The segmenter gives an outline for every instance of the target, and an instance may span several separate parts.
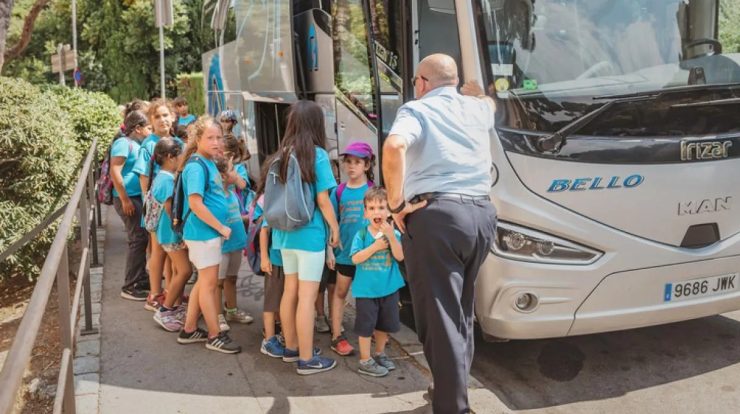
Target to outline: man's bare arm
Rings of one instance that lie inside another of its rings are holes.
[[[397,208],[404,200],[403,191],[405,172],[405,156],[407,149],[407,145],[404,139],[398,135],[390,135],[385,141],[383,148],[383,154],[382,167],[384,182],[387,188],[388,200],[390,208]]]

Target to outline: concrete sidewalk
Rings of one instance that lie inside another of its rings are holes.
[[[99,413],[369,413],[428,412],[430,407],[424,397],[430,379],[427,372],[395,342],[388,353],[397,361],[398,369],[385,378],[371,378],[357,373],[357,357],[337,358],[339,366],[330,372],[306,377],[295,374],[295,366],[263,355],[259,351],[261,336],[261,305],[263,290],[263,278],[250,274],[243,265],[238,284],[238,305],[255,316],[255,323],[247,326],[232,324],[232,338],[244,348],[239,355],[225,355],[206,350],[202,344],[180,345],[176,343],[176,334],[163,331],[152,319],[153,313],[145,310],[142,303],[124,300],[119,297],[124,267],[126,242],[122,224],[113,209],[108,209],[101,324]],[[487,399],[492,409],[477,412],[501,412],[503,407],[497,399],[479,395],[475,400],[482,404]],[[326,355],[331,355],[329,334],[317,334],[314,339]],[[344,326],[352,326],[348,319]],[[356,338],[349,339],[356,346]]]

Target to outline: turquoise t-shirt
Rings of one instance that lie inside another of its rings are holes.
[[[340,203],[337,203],[337,191],[338,187],[333,189],[330,194],[330,198],[339,221],[341,246],[334,249],[335,258],[337,263],[345,265],[353,265],[351,258],[350,251],[354,237],[359,229],[368,224],[364,216],[364,197],[369,187],[367,183],[358,188],[345,187],[342,193]]]
[[[174,183],[174,178],[173,174],[167,171],[161,171],[155,178],[152,184],[151,193],[155,200],[163,205],[167,200],[173,197]],[[172,227],[171,217],[167,213],[164,205],[156,231],[157,239],[160,244],[172,244],[181,242],[182,238],[177,236]]]
[[[141,150],[140,150],[133,170],[136,174],[150,177],[149,163],[155,147],[160,138],[158,135],[151,134],[141,142]],[[170,137],[174,140],[184,149],[184,143],[179,137]],[[154,163],[154,172],[155,176],[159,172],[160,168],[159,164]]]
[[[366,261],[357,265],[355,277],[351,285],[353,296],[357,298],[381,298],[392,294],[405,285],[405,283],[400,271],[397,261],[393,257],[390,248],[389,248],[374,254]],[[354,238],[351,249],[351,256],[373,244],[375,240],[369,229],[362,231],[358,231]],[[401,236],[397,229],[394,233],[399,241]]]
[[[234,191],[229,191],[227,197],[228,213],[228,217],[225,224],[229,226],[232,231],[229,239],[224,241],[222,248],[222,252],[224,254],[240,250],[245,248],[247,244],[247,236],[245,227],[241,215],[238,197]]]
[[[274,248],[273,243],[269,242],[269,257],[272,264],[276,266],[283,266],[282,258],[280,250],[276,248]],[[267,222],[263,220],[261,226],[263,228],[268,228]],[[261,216],[261,208],[257,207],[255,210],[255,216],[258,208]]]
[[[141,187],[139,181],[138,176],[134,171],[134,167],[140,151],[140,144],[134,140],[126,137],[122,137],[113,142],[111,149],[110,157],[122,157],[126,159],[122,170],[123,185],[129,197],[138,196],[142,194]],[[114,187],[112,193],[114,197],[120,196]]]
[[[247,186],[249,186],[249,178],[248,171],[244,163],[237,163],[234,167],[235,170],[239,176],[247,182]]]
[[[292,249],[316,252],[322,251],[326,248],[327,240],[327,230],[325,225],[323,216],[317,204],[314,213],[309,223],[298,229],[291,231],[284,231],[273,228],[273,243],[276,248],[283,249]],[[310,186],[312,195],[315,200],[317,193],[329,190],[336,186],[336,182],[331,168],[327,152],[323,148],[316,147],[315,167],[316,182]]]
[[[196,117],[192,114],[188,114],[188,115],[184,117],[180,117],[178,120],[178,125],[188,125],[196,120]]]
[[[219,233],[200,219],[195,213],[190,212],[189,196],[193,194],[200,194],[203,198],[203,203],[215,217],[219,221],[225,225],[228,218],[228,201],[226,192],[224,191],[222,178],[214,162],[202,156],[194,155],[190,159],[194,161],[188,162],[183,171],[183,186],[185,197],[183,214],[188,214],[183,231],[185,240],[203,241],[221,237]],[[200,162],[193,160],[196,156],[200,157],[208,168],[208,183],[206,186],[206,171]]]

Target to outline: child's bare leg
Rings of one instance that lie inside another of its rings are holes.
[[[346,298],[349,291],[352,279],[337,273],[337,282],[334,289],[334,293],[331,297],[332,307],[332,316],[331,320],[332,326],[332,339],[337,339],[341,334],[341,328],[344,314]]]
[[[389,338],[389,334],[381,331],[376,330],[374,331],[375,343],[375,355],[382,354],[385,350],[385,348]]]
[[[148,267],[150,283],[150,295],[156,295],[162,293],[162,277],[166,254],[157,240],[156,233],[150,233],[150,237],[151,255],[148,262]]]
[[[268,339],[276,335],[275,328],[275,319],[276,314],[273,312],[263,312],[263,319],[264,339]]]
[[[172,262],[174,269],[174,273],[170,283],[168,286],[168,294],[165,299],[164,306],[168,308],[172,308],[178,305],[181,301],[181,297],[183,293],[185,285],[191,274],[191,266],[188,257],[188,251],[184,249],[167,254]]]
[[[223,295],[225,302],[226,308],[232,309],[237,307],[236,286],[237,280],[237,276],[227,276],[225,280],[223,280]]]
[[[318,292],[315,303],[315,307],[316,315],[320,317],[325,315],[324,303],[325,299],[325,294],[326,290],[323,291],[325,292]]]
[[[329,314],[330,316],[334,314],[333,311],[333,301],[336,284],[332,283],[333,284],[327,284],[327,288],[326,289],[328,297],[328,306]]]
[[[293,350],[298,350],[298,342],[296,326],[296,312],[298,301],[298,282],[297,273],[285,275],[285,279],[284,292],[281,300],[280,309],[280,316],[282,323],[282,327],[286,348]]]
[[[171,289],[171,281],[174,274],[173,268],[173,264],[169,256],[165,254],[165,260],[163,268],[164,283],[164,289],[162,290],[169,292]]]
[[[200,294],[200,285],[197,281],[193,287],[190,294],[190,301],[188,306],[186,316],[186,320],[183,329],[187,332],[193,332],[197,327],[197,323],[200,316],[200,306],[199,302]]]
[[[360,353],[360,360],[365,361],[371,358],[371,337],[362,337],[358,337]]]

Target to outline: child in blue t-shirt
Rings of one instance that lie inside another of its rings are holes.
[[[237,304],[236,286],[238,274],[242,261],[242,250],[247,246],[247,235],[242,216],[240,202],[235,190],[235,183],[242,180],[235,170],[230,159],[221,158],[215,161],[224,183],[224,189],[227,193],[228,211],[227,225],[231,228],[231,237],[223,243],[222,248],[223,257],[219,270],[219,284],[223,291],[225,316],[219,312],[219,324],[222,331],[230,330],[228,321],[247,324],[253,321],[252,316],[243,311],[238,309]]]
[[[259,238],[261,259],[260,264],[261,269],[265,274],[263,309],[264,336],[261,346],[260,351],[264,354],[274,358],[282,358],[286,349],[276,331],[276,323],[278,320],[280,309],[280,304],[284,289],[285,277],[280,249],[273,248],[271,240],[271,234],[272,230],[267,226],[267,222],[262,219]]]
[[[182,141],[171,135],[171,129],[174,118],[174,114],[169,103],[164,100],[155,100],[149,105],[147,113],[153,132],[142,143],[133,171],[138,174],[142,193],[145,200],[150,189],[150,178],[156,176],[160,167],[151,159],[157,142],[162,138],[170,138],[182,146]],[[151,252],[148,263],[150,291],[145,304],[145,308],[151,311],[156,312],[164,301],[165,293],[162,288],[162,277],[164,276],[166,286],[171,285],[171,263],[156,237],[156,232],[150,232],[150,244]],[[141,226],[144,227],[143,218]]]
[[[177,340],[182,344],[205,342],[207,349],[230,354],[241,352],[241,348],[232,341],[227,332],[220,330],[218,319],[219,309],[218,270],[222,260],[222,242],[230,238],[232,230],[227,224],[228,216],[228,199],[221,176],[213,160],[222,154],[223,146],[223,138],[220,127],[213,118],[205,116],[198,119],[191,127],[193,133],[186,149],[181,173],[184,193],[184,213],[183,238],[188,248],[189,259],[198,270],[198,278],[191,292],[186,320]],[[207,333],[198,327],[198,321],[202,313],[207,326]]]
[[[400,233],[389,224],[390,213],[387,201],[387,192],[381,188],[372,188],[367,191],[364,198],[365,218],[371,222],[367,227],[363,227],[355,236],[351,248],[352,261],[358,266],[352,285],[352,290],[356,300],[356,312],[355,331],[359,338],[360,358],[359,373],[376,377],[386,376],[389,371],[395,369],[395,365],[385,353],[385,348],[390,334],[400,330],[399,303],[399,289],[405,285],[398,263],[403,260],[403,253],[400,241]],[[371,356],[371,340],[374,335],[375,341],[375,350]]]
[[[177,120],[178,126],[187,126],[196,120],[195,116],[189,113],[189,107],[187,99],[184,97],[176,97],[173,102],[175,111],[177,116]]]
[[[173,231],[171,216],[173,191],[176,172],[181,160],[182,148],[178,143],[170,139],[165,138],[159,140],[154,149],[153,157],[160,170],[153,180],[151,194],[155,201],[162,206],[156,231],[156,237],[173,266],[173,274],[169,285],[167,285],[168,291],[154,316],[154,320],[164,329],[171,332],[177,332],[182,328],[187,308],[181,303],[185,285],[191,274],[191,268],[187,249],[181,237]]]
[[[370,145],[363,142],[355,142],[348,145],[344,151],[340,154],[343,168],[348,180],[331,191],[330,198],[338,218],[341,243],[336,249],[327,248],[327,266],[334,271],[329,273],[328,288],[331,304],[331,327],[332,334],[331,349],[342,357],[352,354],[354,349],[342,333],[342,324],[347,296],[356,270],[350,255],[350,249],[355,235],[366,223],[364,217],[364,198],[367,191],[373,186],[375,156]]]

